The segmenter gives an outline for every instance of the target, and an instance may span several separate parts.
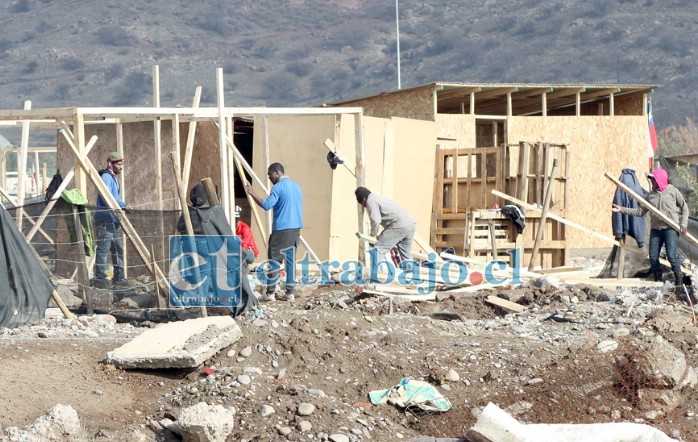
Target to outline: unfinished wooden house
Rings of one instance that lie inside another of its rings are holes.
[[[129,234],[138,236],[129,246],[127,267],[136,273],[155,272],[153,263],[166,270],[169,236],[175,233],[174,225],[189,188],[208,176],[217,187],[229,219],[233,221],[235,205],[243,206],[243,218],[252,225],[264,259],[271,222],[269,214],[253,208],[243,191],[243,180],[251,180],[260,194],[269,188],[265,172],[271,162],[282,162],[288,174],[304,191],[304,247],[314,259],[342,261],[363,257],[362,243],[356,236],[366,222],[352,192],[359,184],[394,199],[414,215],[418,222],[416,251],[453,247],[456,254],[477,258],[508,258],[506,251],[516,246],[524,250],[524,263],[529,263],[538,234],[536,261],[544,267],[564,265],[572,253],[608,247],[611,229],[609,209],[615,186],[602,178],[605,171],[615,175],[626,166],[641,172],[647,167],[647,135],[646,98],[653,88],[646,85],[580,85],[435,83],[327,106],[308,108],[234,108],[223,104],[223,79],[219,70],[217,107],[199,107],[197,90],[191,107],[162,108],[156,92],[152,108],[74,108],[0,111],[0,125],[23,127],[23,145],[28,147],[32,129],[57,131],[58,168],[72,181],[65,186],[81,189],[93,205],[97,196],[96,177],[110,151],[122,151],[127,158],[121,179],[124,198],[135,209]],[[491,209],[509,204],[512,196],[526,208],[526,227],[520,236],[503,213]],[[84,261],[69,241],[57,237],[55,248],[66,268],[60,273],[70,273],[75,263]],[[41,233],[41,214],[28,218],[22,229],[34,242],[52,236]],[[527,205],[543,206],[550,187],[549,217]],[[333,169],[326,159],[330,150],[345,162]],[[579,224],[584,230],[572,228],[560,219]],[[538,229],[541,217],[545,218],[544,229]]]
[[[459,255],[490,257],[498,252],[501,258],[508,247],[521,246],[529,262],[541,214],[540,210],[527,210],[525,231],[519,236],[506,216],[492,209],[512,202],[491,193],[495,190],[531,205],[543,206],[548,181],[552,181],[550,207],[551,216],[564,218],[572,223],[564,223],[548,217],[540,243],[540,264],[547,267],[566,264],[571,254],[610,247],[611,228],[610,204],[616,187],[602,177],[605,171],[617,177],[622,168],[632,168],[642,175],[648,168],[647,142],[648,137],[647,98],[655,86],[650,85],[560,84],[485,84],[439,82],[342,102],[335,105],[363,107],[365,116],[397,120],[408,119],[432,122],[436,136],[422,147],[433,153],[435,169],[431,170],[431,162],[411,171],[414,180],[422,183],[433,182],[432,217],[430,221],[430,243],[436,250],[452,246]],[[385,187],[381,191],[409,205],[409,197],[396,193],[396,188]],[[399,161],[408,154],[396,140],[394,147]],[[558,164],[555,176],[550,180],[554,159]],[[586,229],[571,228],[575,223]],[[404,184],[395,180],[395,187]]]

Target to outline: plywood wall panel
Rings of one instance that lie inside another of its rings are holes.
[[[428,241],[431,233],[431,219],[433,194],[437,124],[433,122],[411,120],[400,118],[393,118],[395,145],[393,177],[394,181],[394,200],[412,214],[417,220],[417,234]]]
[[[464,114],[437,114],[436,118],[437,130],[437,142],[441,148],[472,148],[476,146],[475,119],[472,115]]]
[[[640,174],[645,172],[648,167],[647,148],[647,122],[645,116],[625,116],[609,117],[583,116],[561,118],[555,117],[512,117],[508,119],[509,140],[546,141],[557,144],[568,144],[571,164],[569,174],[570,184],[568,205],[569,209],[568,218],[588,228],[603,234],[612,236],[610,207],[616,187],[602,176],[607,171],[613,175],[620,175],[621,168],[633,168]],[[605,248],[609,245],[582,232],[569,228],[566,236],[569,247],[573,249],[596,248]]]
[[[303,192],[303,218],[305,226],[301,233],[322,260],[328,259],[331,203],[332,170],[326,160],[327,150],[323,143],[326,138],[334,139],[335,129],[335,115],[322,115],[320,116],[268,116],[268,124],[270,163],[279,162],[284,166],[287,175],[299,185]],[[253,146],[253,169],[262,180],[267,176],[263,161],[263,130],[255,130]],[[255,129],[261,127],[261,119],[255,119]],[[255,225],[253,229],[256,237],[260,235]],[[266,253],[261,253],[263,259],[266,259]],[[302,247],[298,250],[303,253]]]

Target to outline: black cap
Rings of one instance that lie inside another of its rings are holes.
[[[371,191],[368,189],[364,187],[358,187],[355,191],[355,195],[358,203],[360,203],[370,195]]]
[[[327,156],[327,160],[333,170],[336,169],[337,165],[339,164],[343,164],[345,162],[339,158],[336,154],[332,152],[328,152]]]

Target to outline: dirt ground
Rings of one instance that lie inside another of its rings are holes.
[[[491,401],[526,423],[644,422],[681,441],[698,441],[694,431],[698,393],[689,387],[681,391],[681,404],[672,410],[645,406],[637,399],[637,387],[630,391],[617,361],[639,352],[643,342],[662,340],[681,350],[690,366],[698,367],[698,331],[681,302],[657,290],[637,288],[610,291],[583,285],[555,287],[544,283],[514,290],[492,290],[463,294],[438,293],[437,301],[413,302],[359,294],[354,289],[306,288],[293,304],[277,301],[237,319],[244,337],[194,370],[122,370],[103,364],[104,355],[144,330],[143,324],[117,323],[89,318],[71,322],[59,318],[47,319],[12,330],[0,330],[0,390],[4,399],[0,411],[0,427],[25,427],[55,404],[68,404],[77,410],[88,440],[178,440],[178,436],[156,423],[166,418],[175,421],[181,408],[201,401],[235,407],[236,423],[229,441],[328,440],[331,434],[345,434],[349,440],[403,441],[415,436],[462,437],[475,422],[479,411]],[[396,386],[404,376],[429,382],[450,401],[453,409],[444,413],[404,410],[392,405],[370,405],[368,392]],[[523,313],[512,314],[484,302],[493,293],[528,307]],[[297,415],[300,403],[312,403],[316,409],[308,416]],[[602,352],[597,344],[608,339],[619,345],[614,351]],[[263,418],[259,410],[266,404],[276,412]],[[309,422],[311,429],[299,430],[300,421]]]

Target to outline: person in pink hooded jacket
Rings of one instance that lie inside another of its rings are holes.
[[[684,197],[678,189],[669,183],[667,171],[663,169],[657,169],[647,175],[653,189],[645,196],[646,200],[668,218],[681,227],[679,233],[655,215],[651,215],[651,227],[649,245],[649,255],[651,268],[655,281],[662,281],[662,274],[659,260],[660,250],[664,244],[666,255],[671,264],[677,287],[683,283],[683,277],[678,250],[678,235],[687,233],[689,210]],[[645,207],[633,208],[621,207],[613,203],[612,211],[635,216],[643,216],[649,211]]]

